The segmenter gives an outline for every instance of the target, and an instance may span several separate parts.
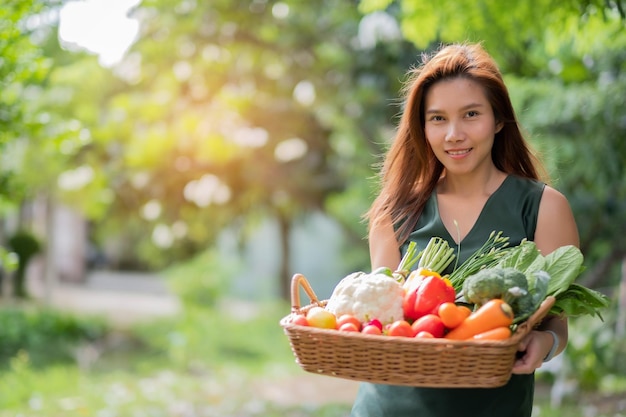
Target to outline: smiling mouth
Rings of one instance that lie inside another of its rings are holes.
[[[446,151],[446,153],[452,156],[458,156],[466,154],[470,152],[472,148],[467,148],[469,149],[459,150],[452,150]]]

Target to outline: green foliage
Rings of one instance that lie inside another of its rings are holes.
[[[626,251],[626,238],[617,225],[626,223],[626,184],[622,179],[626,177],[626,147],[624,139],[626,132],[622,116],[626,110],[626,77],[619,63],[623,61],[623,52],[608,54],[605,50],[604,55],[594,55],[591,61],[595,62],[591,67],[598,80],[583,83],[565,84],[556,79],[546,80],[510,79],[510,85],[515,97],[516,105],[522,110],[521,115],[522,123],[532,134],[532,138],[549,162],[555,186],[568,197],[577,221],[586,265],[595,265],[605,261],[612,265],[621,259]],[[612,272],[608,269],[599,273],[590,268],[596,286],[615,284],[619,278],[619,271]]]
[[[517,2],[513,4],[496,0],[426,2],[415,0],[362,0],[358,2],[235,2],[228,0],[186,2],[175,7],[166,0],[142,1],[136,11],[142,25],[141,36],[118,68],[101,68],[93,55],[64,51],[58,43],[55,22],[36,31],[41,43],[33,44],[29,25],[0,25],[0,43],[5,61],[0,72],[0,111],[12,125],[1,131],[11,135],[1,155],[0,190],[8,190],[14,207],[25,197],[42,191],[82,212],[92,223],[96,245],[121,242],[122,266],[159,269],[180,259],[188,259],[214,242],[225,227],[238,231],[242,240],[265,217],[280,217],[288,228],[304,214],[322,209],[338,220],[352,240],[344,258],[350,270],[366,263],[365,226],[359,220],[374,195],[369,188],[372,169],[393,136],[393,125],[401,107],[398,97],[405,72],[417,62],[419,52],[446,41],[482,40],[509,78],[525,125],[549,160],[558,185],[570,198],[580,226],[584,251],[591,261],[618,258],[625,245],[613,225],[623,223],[623,154],[623,67],[626,38],[623,1],[584,0]],[[7,23],[23,22],[60,2],[10,1],[1,12]],[[72,187],[59,187],[63,179],[81,172],[89,174],[86,183]],[[377,17],[385,25],[368,28]],[[157,215],[145,213],[157,204]],[[363,41],[363,35],[371,35],[370,45]]]
[[[0,309],[0,358],[1,368],[10,364],[10,359],[18,355],[26,355],[30,365],[37,367],[58,362],[73,362],[72,348],[82,342],[93,341],[105,335],[106,327],[102,320],[94,318],[80,318],[76,316],[42,308],[26,308],[13,307]]]
[[[4,247],[0,246],[0,271],[7,273],[13,272],[17,269],[19,262],[17,255],[13,252],[9,251]],[[1,277],[0,280],[1,283]]]
[[[609,392],[621,389],[618,381],[626,375],[626,367],[623,360],[623,356],[626,352],[626,339],[624,335],[617,337],[615,330],[615,310],[611,310],[604,321],[590,317],[580,317],[571,321],[569,333],[569,341],[567,349],[567,377],[576,379],[582,389],[599,389],[604,387]]]
[[[565,68],[563,78],[579,81],[589,76],[584,64],[584,55],[599,49],[607,49],[599,45],[615,44],[614,36],[623,37],[626,20],[624,12],[626,8],[622,0],[609,2],[601,0],[569,0],[565,1],[543,0],[510,3],[496,0],[423,2],[419,0],[378,1],[360,0],[360,8],[368,12],[387,10],[398,15],[401,21],[404,36],[421,49],[427,49],[435,46],[440,42],[482,41],[501,65],[504,72],[528,76],[533,76],[539,73],[549,73],[548,68],[555,64],[554,59],[564,58],[561,68]]]
[[[41,242],[31,232],[24,230],[19,230],[8,239],[8,245],[17,256],[18,260],[17,270],[14,279],[14,292],[17,297],[26,297],[25,278],[25,274],[32,257],[39,253],[41,250]]]
[[[31,233],[24,230],[20,230],[10,237],[8,241],[10,248],[18,255],[21,269],[25,269],[28,262],[33,256],[40,252],[41,248],[41,242]]]
[[[39,46],[33,40],[35,33],[39,31],[41,25],[36,25],[36,16],[54,5],[58,1],[24,0],[11,0],[4,2],[0,11],[0,54],[2,61],[0,68],[0,206],[14,206],[33,191],[28,183],[23,182],[20,158],[28,138],[38,138],[44,125],[52,126],[48,114],[33,110],[39,97],[38,88],[44,82],[49,73],[51,62]],[[50,140],[54,136],[45,136]],[[37,174],[42,175],[41,169]]]
[[[244,273],[242,265],[234,256],[227,261],[216,249],[201,252],[192,259],[174,266],[165,271],[170,287],[186,308],[202,307],[206,308],[214,307],[227,290],[231,281],[237,279]]]
[[[254,372],[263,372],[268,363],[277,362],[288,363],[292,357],[288,342],[278,323],[288,309],[286,304],[271,304],[261,305],[230,300],[217,308],[209,308],[197,306],[186,308],[182,315],[166,323],[161,321],[140,326],[137,332],[148,348],[166,358],[172,366],[178,369],[188,369],[192,368],[211,369],[220,366],[242,366]]]

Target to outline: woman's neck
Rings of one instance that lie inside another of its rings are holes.
[[[438,185],[437,190],[438,194],[451,194],[463,197],[489,196],[495,192],[505,179],[507,174],[494,167],[479,173],[475,173],[468,175],[451,175],[447,173],[443,176]]]

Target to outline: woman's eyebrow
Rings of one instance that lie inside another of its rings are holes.
[[[484,103],[470,103],[460,108],[459,110],[463,111],[467,110],[471,108],[484,107]],[[436,108],[430,108],[426,110],[426,114],[432,114],[441,113],[444,111]]]

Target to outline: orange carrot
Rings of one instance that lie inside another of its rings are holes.
[[[491,299],[468,317],[459,325],[448,333],[444,338],[455,340],[465,340],[470,338],[477,334],[499,327],[512,325],[513,319],[513,313],[511,307],[501,299]]]
[[[475,340],[503,340],[508,339],[511,335],[511,329],[507,326],[501,326],[475,335],[470,339]]]

